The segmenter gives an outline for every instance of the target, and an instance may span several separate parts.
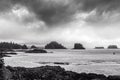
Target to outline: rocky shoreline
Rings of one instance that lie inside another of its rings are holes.
[[[71,71],[67,71],[63,68],[59,66],[44,66],[31,68],[19,67],[4,66],[4,62],[1,58],[0,63],[0,71],[1,75],[0,76],[0,80],[120,80],[120,75],[111,75],[107,76],[103,74],[89,73],[79,73]],[[62,63],[54,63],[57,64],[64,64]]]
[[[87,73],[78,73],[70,71],[66,71],[65,69],[60,67],[61,66],[45,66],[33,68],[16,67],[15,67],[13,67],[7,66],[6,69],[8,70],[6,70],[7,72],[5,73],[10,74],[5,76],[10,76],[9,79],[6,80],[120,80],[120,76],[111,76],[113,75],[106,76],[103,74]]]

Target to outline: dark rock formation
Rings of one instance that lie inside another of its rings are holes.
[[[114,76],[110,75],[109,77],[108,75],[108,80],[120,80],[120,76]]]
[[[45,46],[45,49],[66,49],[64,46],[55,41],[54,41],[52,42],[51,42]]]
[[[0,80],[5,80],[5,70],[4,61],[2,57],[4,56],[1,54],[0,55]]]
[[[1,58],[0,59],[0,80],[4,80],[4,75],[3,68],[3,64],[4,64]]]
[[[74,45],[74,49],[85,49],[81,43],[75,43]]]
[[[102,74],[88,73],[78,73],[70,71],[65,71],[65,69],[58,66],[45,66],[33,68],[16,67],[13,67],[7,66],[6,68],[11,72],[11,76],[10,79],[7,80],[120,80],[120,76],[108,76],[108,77]]]
[[[0,47],[0,58],[5,57],[10,57],[10,56],[6,54],[9,52],[10,54],[11,52],[10,53],[9,50],[6,49],[1,49]],[[14,53],[13,51],[12,54],[13,53]],[[11,50],[12,51],[11,49],[10,52]]]
[[[108,49],[118,49],[117,45],[110,45],[109,44]]]
[[[27,53],[47,53],[47,51],[42,49],[32,49],[34,50],[29,50],[25,52]]]
[[[104,47],[95,47],[95,49],[104,49]]]
[[[18,54],[14,52],[6,52],[8,53],[3,53],[7,55],[7,54],[16,55]]]
[[[16,55],[18,54],[14,52],[16,51],[9,49],[4,49],[0,48],[0,56],[3,57],[11,57],[7,54]]]
[[[54,62],[54,64],[63,65],[69,65],[69,63],[67,62]]]

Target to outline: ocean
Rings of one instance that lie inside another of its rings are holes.
[[[60,50],[55,49],[53,50],[46,50],[50,53],[42,53],[44,54],[38,53],[32,53],[16,52],[19,54],[15,55],[9,55],[12,57],[4,57],[4,61],[6,66],[21,67],[37,67],[49,65],[52,66],[60,66],[64,68],[69,71],[72,71],[80,73],[82,72],[91,73],[95,73],[109,75],[119,75],[120,73],[120,49],[93,49],[81,50],[65,49],[60,49]],[[114,52],[115,54],[112,53]]]

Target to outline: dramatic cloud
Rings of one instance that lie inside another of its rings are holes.
[[[40,20],[44,21],[46,24],[51,26],[52,25],[66,22],[67,21],[71,20],[72,15],[76,12],[69,9],[70,6],[69,3],[65,2],[67,3],[63,3],[62,1],[59,1],[59,4],[57,1],[53,0],[26,0],[28,1],[24,0],[13,0],[13,2],[11,3],[18,5],[18,4],[23,6],[27,7],[27,9],[31,12],[29,13],[34,13],[36,18],[38,18]]]
[[[92,41],[96,40],[100,41],[101,40],[106,40],[114,38],[115,39],[119,40],[120,38],[117,34],[119,34],[119,29],[120,23],[119,25],[120,19],[120,0],[0,0],[0,26],[1,30],[0,33],[0,37],[4,39],[10,38],[17,39],[31,40],[35,40],[36,39],[35,37],[42,41],[47,40],[57,40],[62,41],[64,39],[67,41],[71,41],[71,42],[75,41],[72,39],[74,39],[79,42],[80,41],[88,41],[92,40]],[[5,30],[11,34],[4,33]],[[59,35],[59,36],[56,35],[60,34]]]
[[[119,12],[120,11],[119,7],[120,9],[120,1],[118,0],[1,0],[0,3],[0,10],[2,11],[6,10],[10,10],[10,8],[13,9],[11,8],[17,5],[20,5],[26,7],[30,13],[34,14],[36,18],[44,22],[48,25],[51,26],[60,24],[72,21],[73,19],[74,21],[74,15],[77,14],[84,13],[88,13],[88,15],[91,11],[95,11],[97,12],[93,15],[88,16],[85,21],[88,22],[94,23],[95,22],[99,22],[103,20],[107,16],[112,17],[110,16],[115,14],[115,12]],[[31,20],[29,19],[27,19],[27,20]],[[31,19],[32,20],[32,17]],[[108,19],[109,21],[109,18]]]

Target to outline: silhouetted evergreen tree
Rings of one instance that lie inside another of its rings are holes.
[[[38,48],[34,45],[32,45],[31,48]]]
[[[24,44],[22,47],[22,49],[28,49],[28,47]]]
[[[25,45],[21,45],[16,43],[10,42],[11,43],[7,42],[1,42],[0,45],[0,49],[27,49],[27,46]]]

